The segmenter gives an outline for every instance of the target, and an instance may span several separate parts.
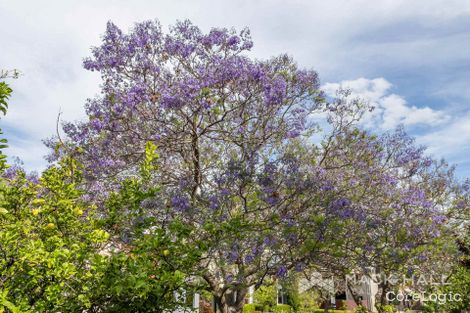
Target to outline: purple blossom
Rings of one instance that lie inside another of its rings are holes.
[[[237,36],[232,36],[227,40],[227,44],[230,48],[231,47],[238,45],[241,41],[239,37]]]
[[[215,210],[219,208],[219,204],[220,204],[219,198],[215,195],[211,195],[209,198],[209,207],[211,210]]]
[[[335,200],[330,204],[330,208],[334,211],[336,212],[344,209],[349,207],[351,205],[351,201],[349,199],[345,198],[342,198]]]
[[[265,83],[264,90],[265,103],[268,105],[280,105],[285,98],[286,94],[286,89],[287,85],[285,80],[284,79],[280,77],[276,77],[276,78],[269,82]]]
[[[239,256],[239,253],[235,251],[231,251],[227,253],[227,258],[229,262],[234,263],[238,260]]]
[[[289,233],[286,238],[289,243],[293,245],[297,242],[298,238],[296,234],[292,233]],[[291,224],[293,225],[288,225],[291,227],[296,224],[294,223]]]
[[[299,136],[300,135],[300,131],[296,130],[290,130],[292,131],[288,131],[287,136],[289,138],[295,138]]]
[[[255,245],[257,246],[252,247],[251,251],[254,256],[258,256],[262,254],[263,250],[263,247],[261,246]]]
[[[217,45],[221,45],[225,40],[227,36],[226,30],[216,29],[212,29],[209,34],[202,39],[203,44],[208,46]]]
[[[271,247],[277,244],[278,242],[278,240],[272,237],[266,237],[264,240],[264,244],[269,247]]]
[[[178,196],[174,196],[171,198],[171,202],[174,209],[181,212],[186,211],[190,208],[190,204],[189,200],[186,196],[180,195],[176,195]]]
[[[327,180],[325,180],[324,182],[323,180],[321,187],[319,188],[323,191],[330,191],[334,189],[334,186],[332,182]]]
[[[252,255],[247,255],[245,258],[245,263],[248,264],[252,263],[254,260],[254,256]]]
[[[288,271],[286,267],[285,266],[281,266],[277,269],[276,276],[282,278],[287,276]]]
[[[179,108],[183,105],[184,105],[183,101],[176,96],[170,95],[163,95],[162,97],[161,104],[163,107],[171,109],[175,109]]]
[[[13,164],[4,171],[3,176],[4,177],[8,179],[13,179],[17,176],[19,172],[23,172],[24,171],[22,167],[18,164]]]
[[[102,130],[104,126],[104,124],[101,120],[97,119],[93,119],[91,122],[91,126],[92,126],[94,130],[98,132]]]
[[[31,172],[26,175],[26,179],[30,182],[34,184],[38,184],[39,182],[39,175],[38,173],[34,171],[35,172]]]
[[[301,262],[297,263],[296,263],[295,267],[295,271],[298,272],[303,272],[305,268],[305,263]]]

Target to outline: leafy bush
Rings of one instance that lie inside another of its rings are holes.
[[[59,166],[51,167],[43,173],[40,179],[28,176],[20,169],[11,168],[12,172],[1,176],[0,193],[0,245],[2,252],[0,263],[1,298],[0,309],[4,306],[15,312],[14,307],[21,312],[32,310],[36,312],[79,312],[86,308],[89,301],[83,286],[93,279],[93,266],[86,266],[104,257],[98,253],[108,239],[109,234],[98,228],[93,220],[93,209],[81,200],[82,193],[74,186],[79,177],[79,173],[76,163],[71,159],[62,161]]]
[[[176,219],[166,225],[168,231],[158,227],[158,221],[152,217],[144,218],[140,216],[141,202],[156,195],[157,188],[142,188],[142,179],[133,178],[123,181],[118,192],[110,194],[104,206],[108,214],[98,217],[94,212],[96,208],[83,200],[83,192],[77,188],[81,182],[80,166],[72,158],[66,158],[44,172],[40,178],[27,176],[24,171],[16,167],[0,172],[0,277],[0,312],[38,312],[164,312],[187,306],[183,297],[175,297],[175,294],[192,291],[186,284],[186,275],[182,270],[191,268],[197,256],[194,247],[184,241],[191,233]],[[142,176],[153,169],[151,164],[156,155],[150,145],[146,151],[146,159],[142,166]],[[116,249],[118,238],[126,237],[126,244]]]
[[[396,308],[392,305],[383,305],[385,306],[381,307],[381,311],[385,313],[393,313],[397,312]]]
[[[366,308],[365,306],[361,305],[353,312],[358,313],[367,313],[369,312]]]
[[[328,310],[328,313],[349,313],[353,311],[345,310],[330,310],[332,309]],[[325,310],[323,309],[316,309],[316,310],[312,312],[315,313],[325,313]]]
[[[159,194],[158,187],[144,187],[147,180],[152,172],[156,170],[155,162],[158,158],[154,144],[148,143],[145,150],[144,160],[141,165],[140,176],[124,180],[119,190],[110,194],[105,204],[107,212],[107,217],[102,219],[103,227],[115,238],[119,238],[126,248],[113,253],[107,260],[98,266],[96,282],[90,286],[93,312],[161,312],[172,311],[176,308],[184,308],[189,306],[184,297],[175,296],[175,294],[188,294],[194,292],[187,283],[187,275],[193,267],[203,249],[196,249],[192,243],[188,243],[187,238],[192,235],[191,230],[177,218],[163,226],[160,220],[145,212],[142,204],[149,201],[155,201]]]
[[[288,313],[292,312],[292,309],[290,305],[284,304],[279,304],[275,307],[274,308],[274,312],[277,313]]]
[[[319,307],[320,300],[319,297],[318,292],[315,290],[311,289],[311,290],[306,291],[299,294],[299,307],[297,311],[297,313],[311,313],[316,309]]]
[[[4,116],[5,115],[7,111],[8,105],[7,101],[12,93],[12,89],[4,82],[0,82],[0,112],[2,112]],[[0,170],[2,170],[6,168],[6,157],[4,153],[3,155],[2,149],[7,148],[7,140],[4,138],[0,138]],[[2,135],[3,134],[0,128],[0,135]]]
[[[245,304],[243,308],[243,312],[246,313],[262,312],[263,310],[263,306],[260,304]]]
[[[277,303],[277,289],[275,284],[271,282],[270,283],[269,285],[263,285],[257,289],[254,293],[254,301],[257,303],[261,304],[265,309],[261,311],[270,311],[272,307],[275,307]]]

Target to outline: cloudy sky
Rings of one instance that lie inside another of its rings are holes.
[[[123,29],[128,29],[134,22],[158,18],[165,27],[180,19],[190,19],[204,30],[216,27],[250,27],[255,44],[253,54],[258,58],[265,58],[286,52],[294,57],[301,66],[313,68],[319,72],[325,90],[332,91],[341,86],[351,88],[355,94],[373,103],[378,108],[366,125],[383,132],[402,124],[436,157],[443,157],[458,166],[458,177],[470,177],[470,92],[470,1],[436,0],[331,0],[327,1],[313,0],[227,0],[209,1],[201,0],[83,1],[0,0],[0,69],[18,69],[23,73],[20,78],[10,82],[14,89],[7,117],[1,119],[1,127],[9,138],[10,146],[7,153],[21,158],[29,170],[39,170],[47,164],[41,157],[48,152],[40,141],[54,134],[57,115],[62,110],[64,120],[77,120],[84,117],[83,104],[100,91],[98,74],[85,71],[81,66],[82,58],[89,55],[90,47],[99,43],[107,21],[111,20]]]

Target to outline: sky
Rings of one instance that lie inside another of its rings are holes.
[[[99,44],[107,21],[111,20],[123,30],[128,30],[135,22],[157,18],[166,29],[177,20],[189,19],[206,31],[213,27],[250,28],[254,43],[252,54],[255,58],[264,59],[283,53],[291,55],[301,67],[317,70],[326,93],[332,93],[339,87],[350,88],[354,94],[375,106],[376,110],[365,126],[377,132],[388,131],[402,124],[418,143],[428,146],[427,153],[437,158],[444,158],[457,166],[457,175],[461,178],[470,177],[470,103],[470,1],[442,0],[392,0],[331,0],[327,1],[311,0],[220,0],[216,1],[194,0],[89,1],[37,0],[0,0],[0,69],[19,69],[22,74],[18,79],[8,81],[14,90],[7,116],[0,121],[1,127],[9,141],[8,156],[19,156],[28,170],[42,170],[47,164],[43,157],[48,151],[41,141],[55,134],[57,115],[62,112],[61,119],[71,121],[83,119],[85,100],[99,94],[100,75],[82,69],[82,59],[90,55],[90,48]]]

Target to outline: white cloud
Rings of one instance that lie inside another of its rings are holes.
[[[430,153],[440,156],[445,156],[453,161],[457,163],[469,163],[468,154],[470,151],[470,114],[468,113],[460,117],[456,117],[443,126],[423,135],[417,137],[418,142],[427,146]]]
[[[48,149],[44,145],[40,144],[36,144],[30,140],[25,140],[16,138],[13,145],[9,143],[9,147],[7,150],[7,155],[9,155],[11,161],[15,157],[20,157],[20,160],[25,163],[23,164],[27,167],[28,171],[33,171],[40,172],[44,169],[46,161],[43,157],[45,155],[48,153]],[[9,141],[12,142],[11,138]]]
[[[392,84],[384,78],[367,79],[365,78],[360,78],[353,80],[343,81],[339,83],[327,83],[322,87],[328,95],[334,96],[336,91],[340,88],[349,89],[353,98],[360,98],[376,108],[370,113],[366,114],[363,122],[367,127],[388,130],[395,128],[399,125],[410,126],[424,125],[431,126],[435,126],[444,123],[450,118],[445,112],[438,110],[434,110],[428,107],[418,107],[413,105],[409,105],[405,99],[401,96],[391,92]]]
[[[448,110],[435,110],[429,107],[419,107],[408,104],[404,97],[391,92],[392,84],[384,78],[369,79],[359,78],[354,80],[344,81],[337,83],[327,83],[322,87],[328,95],[333,96],[338,88],[346,88],[351,90],[351,96],[363,99],[377,108],[364,118],[363,125],[374,130],[390,130],[401,124],[415,135],[418,144],[427,146],[427,153],[437,158],[443,158],[458,166],[457,176],[463,178],[470,173],[470,160],[467,156],[470,152],[470,114],[468,110],[455,111],[453,107]],[[415,133],[411,131],[418,125],[427,126]]]

